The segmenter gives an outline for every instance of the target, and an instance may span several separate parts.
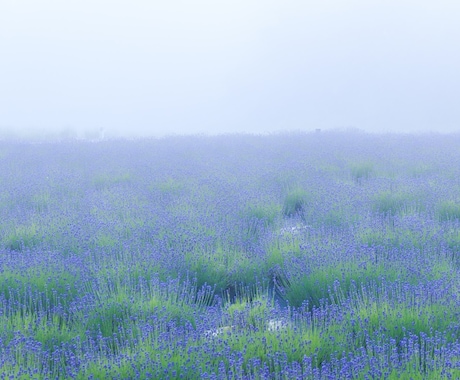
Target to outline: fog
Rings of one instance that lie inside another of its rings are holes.
[[[46,0],[1,0],[0,5],[0,130],[12,133],[52,131],[70,135],[91,135],[103,128],[108,135],[154,135],[243,132],[260,133],[299,130],[354,128],[371,132],[452,132],[460,129],[460,108],[456,103],[460,97],[460,50],[460,2],[453,0],[423,1],[395,0],[327,0],[321,1],[299,0],[283,1],[261,0],[132,1],[100,0],[56,1]]]

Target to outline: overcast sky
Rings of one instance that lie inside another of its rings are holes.
[[[81,130],[103,127],[107,130],[144,131],[157,135],[176,133],[268,132],[273,131],[327,129],[352,127],[368,131],[460,131],[460,0],[204,0],[0,0],[0,128],[57,129],[71,127]]]

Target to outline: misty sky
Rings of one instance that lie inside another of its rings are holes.
[[[107,130],[142,131],[157,135],[177,133],[267,132],[271,131],[327,129],[352,127],[368,131],[460,131],[460,1],[456,0],[277,0],[129,0],[0,0],[0,128],[28,129],[73,127],[80,130],[103,127]]]

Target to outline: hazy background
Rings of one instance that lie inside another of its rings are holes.
[[[107,133],[181,134],[185,133],[260,132],[344,128],[353,127],[368,131],[454,131],[460,129],[460,2],[456,0],[358,0],[149,0],[0,0],[0,129],[8,131],[27,131],[53,130],[65,133],[89,133],[103,127]]]

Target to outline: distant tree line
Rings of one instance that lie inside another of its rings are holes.
[[[70,127],[54,128],[28,128],[6,127],[0,127],[0,140],[23,140],[36,141],[59,140],[74,140],[79,139],[95,141],[96,140],[102,140],[108,138],[118,137],[117,131],[111,130],[106,130],[106,128],[94,128],[80,129],[68,126]]]

